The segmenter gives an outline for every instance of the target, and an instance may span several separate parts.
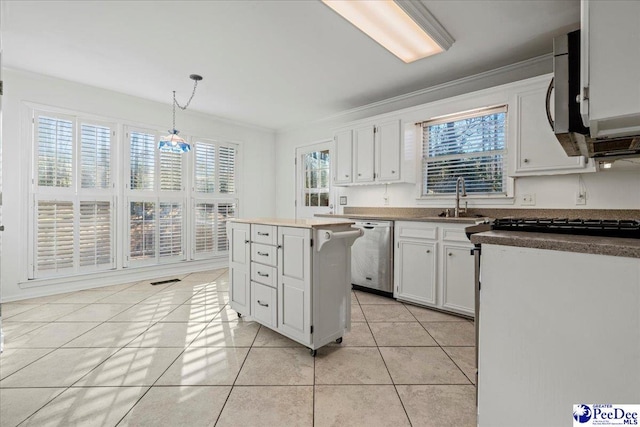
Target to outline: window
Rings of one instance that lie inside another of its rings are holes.
[[[192,204],[194,213],[193,244],[193,258],[203,258],[226,252],[228,248],[226,229],[227,219],[236,217],[237,205],[236,192],[237,181],[236,176],[238,147],[233,144],[202,140],[197,140],[194,144],[194,189],[192,199]]]
[[[330,165],[329,150],[306,152],[303,156],[303,178],[304,182],[303,187],[303,196],[304,206],[310,207],[321,206],[329,206],[329,174]]]
[[[186,195],[184,183],[184,170],[185,154],[166,152],[157,150],[158,133],[152,130],[128,129],[127,134],[129,142],[129,186],[128,190],[129,200],[129,251],[127,259],[127,266],[161,263],[186,259],[184,240],[184,199]]]
[[[31,110],[32,127],[29,211],[29,279],[49,278],[95,272],[118,268],[160,264],[225,256],[228,249],[226,226],[229,219],[238,216],[238,185],[239,145],[202,139],[193,140],[191,152],[184,154],[158,151],[157,147],[160,131],[126,126],[119,142],[115,130],[118,125],[72,113],[68,114]],[[122,264],[116,266],[116,255],[120,251]],[[115,146],[123,147],[116,157]]]
[[[467,193],[488,195],[506,194],[506,152],[505,148],[506,136],[506,106],[486,109],[422,123],[423,136],[422,157],[422,197],[455,193],[456,179],[461,176],[465,179]]]
[[[115,268],[113,245],[113,204],[114,186],[112,180],[112,144],[115,133],[113,125],[100,123],[75,117],[41,112],[35,112],[33,117],[35,158],[33,197],[34,202],[33,217],[34,237],[32,241],[30,278],[51,276]]]

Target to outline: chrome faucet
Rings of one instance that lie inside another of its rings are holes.
[[[456,193],[455,208],[454,215],[456,218],[459,217],[460,211],[459,202],[460,204],[460,197],[466,197],[466,193],[465,182],[464,178],[460,176],[460,177],[457,178],[456,183]],[[460,183],[462,188],[462,192],[460,195]],[[465,211],[466,213],[466,209],[465,207]]]

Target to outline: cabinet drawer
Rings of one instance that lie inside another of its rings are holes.
[[[465,233],[464,229],[460,228],[442,228],[442,236],[443,240],[461,242],[467,243],[472,246],[470,242]]]
[[[396,224],[396,238],[403,238],[428,239],[434,240],[437,239],[437,225],[415,221],[411,222],[398,222]]]
[[[263,264],[273,266],[275,267],[277,264],[277,248],[273,246],[266,245],[253,243],[251,246],[251,260]]]
[[[271,226],[258,224],[252,224],[251,229],[251,238],[252,242],[270,245],[277,245],[277,229],[275,226]]]
[[[277,327],[277,308],[276,304],[277,300],[277,291],[276,289],[255,282],[251,282],[251,313],[255,320],[265,325],[273,328]]]
[[[277,283],[277,269],[273,267],[268,266],[253,262],[251,264],[251,280],[257,282],[273,287],[276,287]]]

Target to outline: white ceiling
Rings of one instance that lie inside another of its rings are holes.
[[[578,27],[580,7],[579,0],[476,0],[424,1],[425,5],[456,40],[450,51],[406,65],[317,0],[261,1],[34,1],[3,0],[2,5],[3,66],[41,73],[170,104],[172,90],[176,90],[179,102],[184,103],[190,94],[192,81],[187,76],[195,72],[205,77],[190,108],[222,117],[276,129],[337,114],[343,111],[552,52],[552,37]]]

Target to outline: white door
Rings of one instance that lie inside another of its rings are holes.
[[[296,148],[296,218],[311,218],[316,214],[333,214],[333,202],[331,188],[331,165],[330,142],[328,141],[307,146]]]
[[[375,144],[374,125],[369,125],[354,130],[354,135],[355,171],[354,182],[364,183],[365,182],[373,182],[375,177],[374,174],[374,158]]]
[[[396,261],[396,275],[398,288],[395,297],[418,303],[432,305],[436,305],[436,257],[437,243],[424,241],[411,241],[399,240],[398,245]]]

